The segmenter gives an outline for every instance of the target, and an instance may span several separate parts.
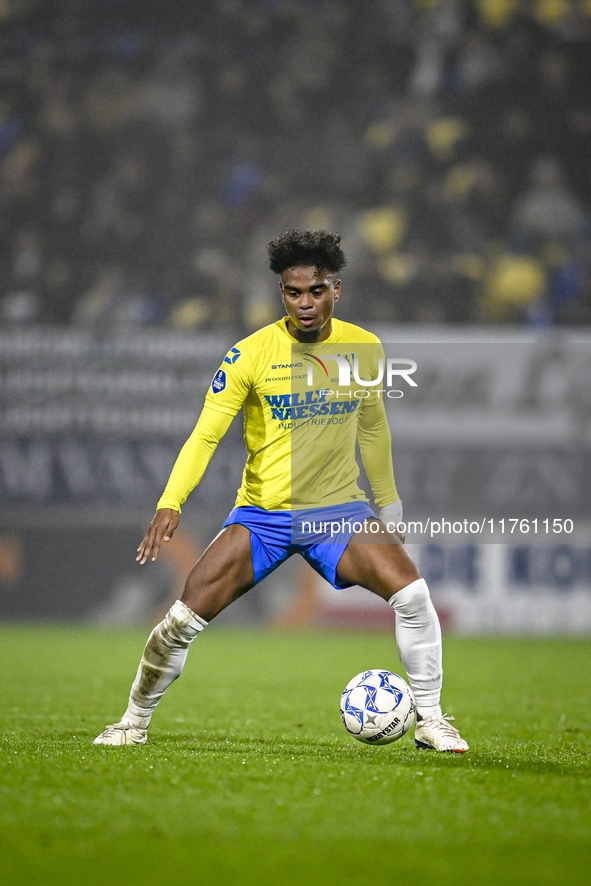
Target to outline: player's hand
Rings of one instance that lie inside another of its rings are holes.
[[[150,557],[154,561],[157,559],[162,542],[169,542],[171,539],[179,523],[180,515],[176,510],[167,508],[157,510],[144,537],[137,550],[137,555],[136,560],[141,565],[145,564]]]

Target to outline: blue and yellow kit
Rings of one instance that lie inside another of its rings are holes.
[[[384,353],[378,338],[363,328],[332,318],[331,335],[323,342],[310,345],[300,343],[288,333],[286,317],[239,341],[227,354],[210,384],[199,421],[179,454],[158,507],[178,510],[201,479],[213,452],[239,410],[244,408],[244,436],[247,452],[247,460],[235,507],[252,506],[272,511],[330,506],[368,500],[358,484],[359,468],[356,457],[357,441],[377,506],[384,506],[398,499],[393,472],[390,435],[381,389],[372,381],[379,377],[379,362]]]

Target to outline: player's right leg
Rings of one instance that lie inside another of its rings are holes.
[[[110,745],[145,744],[147,740],[147,729],[154,710],[168,686],[180,676],[191,642],[216,615],[253,586],[254,578],[249,530],[241,524],[233,524],[226,527],[208,547],[189,575],[181,599],[175,602],[161,623],[154,628],[145,647],[135,680],[132,686],[127,710],[119,723],[110,726],[94,740],[95,744]]]
[[[439,620],[431,600],[428,587],[400,539],[387,533],[384,526],[383,542],[375,542],[376,534],[371,535],[365,529],[352,538],[338,563],[338,577],[342,581],[363,586],[386,600],[394,609],[396,616],[396,637],[399,654],[415,697],[417,706],[417,725],[415,731],[415,742],[418,748],[462,753],[468,749],[468,744],[450,723],[450,717],[443,715],[440,703],[442,683],[442,641]]]

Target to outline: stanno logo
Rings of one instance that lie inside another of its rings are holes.
[[[301,367],[304,365],[300,362],[296,363],[276,364],[271,366],[271,369],[275,370],[280,369],[285,369],[295,367]]]
[[[241,353],[238,349],[234,347],[228,353],[224,359],[224,363],[233,364],[237,361],[241,354]]]

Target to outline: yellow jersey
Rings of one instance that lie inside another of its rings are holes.
[[[378,380],[383,351],[378,338],[363,328],[332,318],[331,335],[322,343],[302,344],[289,334],[285,317],[238,342],[227,354],[209,386],[203,411],[194,431],[180,453],[158,507],[170,507],[177,510],[198,483],[215,448],[240,408],[244,408],[244,432],[247,460],[235,506],[250,505],[269,510],[286,510],[342,504],[367,499],[358,484],[359,468],[356,457],[357,439],[377,504],[382,506],[398,499],[392,467],[391,439]]]

